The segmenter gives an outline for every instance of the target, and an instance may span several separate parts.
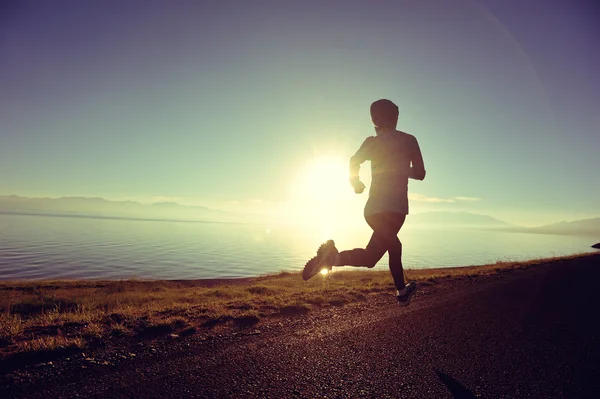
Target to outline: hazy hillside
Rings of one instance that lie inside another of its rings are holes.
[[[189,206],[171,202],[162,202],[151,204],[144,204],[132,201],[111,201],[101,198],[70,197],[54,198],[30,198],[11,195],[13,196],[0,196],[0,213],[45,214],[49,215],[144,219],[221,222],[258,223],[264,222],[264,218],[259,216],[240,213],[220,211],[201,206]],[[406,222],[406,227],[425,228],[463,228],[550,234],[585,235],[600,237],[600,218],[587,219],[568,222],[563,222],[532,228],[527,228],[510,224],[490,216],[465,212],[427,212],[423,213],[410,214]]]
[[[475,214],[464,212],[425,212],[427,213],[411,214],[407,219],[406,226],[434,228],[436,227],[451,228],[490,229],[499,231],[528,233],[596,236],[600,239],[600,218],[594,218],[575,221],[565,221],[553,224],[530,228],[507,223],[487,215]]]
[[[405,224],[417,227],[454,227],[491,228],[509,226],[509,224],[488,215],[475,214],[464,212],[426,212],[424,213],[410,214]]]
[[[592,218],[590,219],[586,219],[568,222],[565,221],[549,225],[529,229],[535,232],[555,234],[582,235],[597,235],[600,239],[600,218]]]
[[[185,220],[196,221],[232,222],[247,222],[252,221],[252,216],[215,210],[201,206],[188,206],[170,202],[162,202],[149,205],[131,201],[111,201],[101,198],[68,197],[56,198],[31,198],[15,196],[0,196],[0,212],[7,213],[45,214],[77,216],[109,217],[143,219]]]

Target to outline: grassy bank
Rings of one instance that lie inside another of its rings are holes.
[[[48,353],[69,350],[77,350],[100,343],[104,344],[124,339],[149,339],[170,334],[184,336],[216,328],[239,329],[252,327],[270,318],[302,315],[320,308],[344,306],[349,303],[368,300],[371,296],[394,292],[389,271],[361,271],[336,271],[326,279],[319,275],[305,283],[298,273],[285,273],[255,278],[227,280],[167,281],[8,281],[0,282],[0,359],[16,354]],[[576,255],[564,258],[541,259],[525,262],[499,262],[491,265],[451,268],[406,270],[407,278],[419,281],[422,286],[434,285],[442,281],[463,276],[488,275],[586,255]]]

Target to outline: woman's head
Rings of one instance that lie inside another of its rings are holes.
[[[372,121],[376,128],[391,128],[395,129],[397,124],[399,112],[398,108],[392,101],[385,99],[381,99],[372,103],[370,108],[370,112]]]

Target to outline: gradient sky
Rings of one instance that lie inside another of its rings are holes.
[[[427,179],[410,184],[412,211],[455,210],[484,213],[525,225],[600,216],[600,156],[600,45],[599,7],[594,0],[492,0],[298,1],[15,1],[2,2],[0,19],[0,193],[33,196],[88,196],[146,201],[165,199],[226,209],[260,211],[287,202],[300,172],[309,160],[326,156],[347,161],[367,135],[374,135],[368,112],[371,101],[388,97],[400,106],[399,128],[417,136],[425,159]]]

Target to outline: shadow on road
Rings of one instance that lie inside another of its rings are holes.
[[[456,380],[450,376],[438,370],[435,370],[436,373],[443,383],[444,383],[455,399],[475,399],[476,397],[474,394],[462,385]]]

